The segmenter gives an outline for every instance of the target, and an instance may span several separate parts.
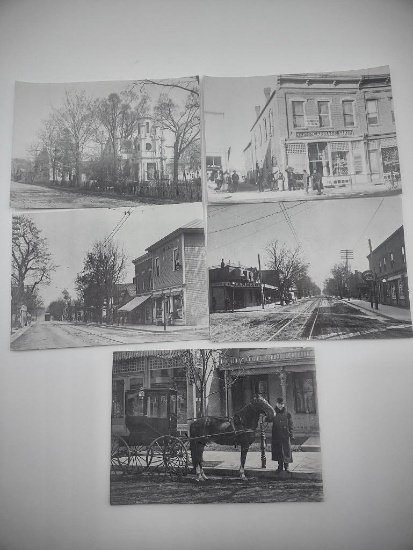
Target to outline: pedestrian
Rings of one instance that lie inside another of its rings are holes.
[[[283,172],[280,170],[278,173],[277,179],[278,181],[278,188],[282,187],[282,191],[286,190],[285,189],[285,178]]]
[[[308,193],[309,183],[309,175],[306,170],[305,168],[303,171],[303,185],[306,192],[307,193]]]
[[[287,171],[288,190],[291,191],[296,189],[295,181],[295,177],[292,169]]]
[[[318,196],[322,194],[323,185],[322,187],[322,178],[320,173],[315,170],[313,172],[313,188],[318,191],[317,192]]]
[[[230,309],[230,299],[227,295],[225,298],[225,311],[229,311]]]
[[[239,183],[239,176],[236,171],[237,170],[234,170],[231,179],[232,179],[232,183],[233,191],[236,192],[237,192]]]
[[[293,462],[292,454],[291,441],[293,438],[293,421],[290,413],[286,411],[284,401],[282,397],[278,397],[275,409],[276,414],[273,421],[272,432],[272,440],[271,444],[272,460],[278,462],[278,467],[276,471],[278,474],[284,470],[288,472],[289,464]]]

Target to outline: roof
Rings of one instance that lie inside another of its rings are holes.
[[[195,219],[182,226],[179,227],[172,232],[153,244],[145,249],[149,252],[161,245],[163,243],[177,236],[182,233],[189,233],[193,232],[198,233],[204,233],[203,221],[199,219]]]
[[[367,258],[371,257],[371,255],[378,251],[381,248],[388,242],[394,238],[396,234],[397,234],[400,232],[404,232],[404,230],[403,225],[396,230],[388,237],[383,241],[374,249],[373,249],[372,253],[368,254],[367,257]]]

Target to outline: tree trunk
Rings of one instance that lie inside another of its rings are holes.
[[[178,176],[179,160],[180,156],[178,150],[178,145],[177,141],[175,141],[174,146],[174,156],[173,175],[173,182],[176,183],[178,182]]]

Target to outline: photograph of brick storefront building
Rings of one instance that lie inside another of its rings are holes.
[[[208,313],[207,282],[205,258],[205,238],[202,220],[194,220],[169,234],[147,248],[146,253],[133,260],[135,267],[135,274],[134,281],[136,288],[136,297],[119,309],[120,314],[130,315],[133,311],[133,318],[137,324],[204,326],[208,325]]]
[[[369,266],[374,275],[377,295],[380,303],[393,306],[398,306],[406,308],[410,307],[406,258],[404,234],[404,228],[401,226],[383,242],[378,245],[375,249],[371,249],[368,256]]]
[[[272,349],[251,348],[227,350],[221,361],[220,369],[226,382],[225,386],[229,388],[225,397],[225,406],[230,416],[248,403],[256,393],[261,395],[274,406],[278,397],[282,397],[288,411],[291,415],[294,425],[294,433],[297,441],[305,442],[309,437],[313,438],[313,445],[320,435],[317,401],[316,368],[314,350],[310,348],[295,348],[287,347]]]
[[[298,175],[305,169],[310,175],[315,171],[322,175],[324,187],[335,186],[353,186],[355,191],[358,184],[380,184],[393,175],[396,180],[400,175],[391,84],[388,68],[383,68],[381,73],[365,72],[289,75],[278,76],[275,91],[268,88],[264,90],[266,103],[251,130],[253,169],[258,164],[266,175],[277,165],[281,171],[291,166]]]
[[[220,118],[220,132],[225,134],[228,147],[231,151],[230,169],[236,169],[244,178],[237,192],[223,194],[212,182],[208,182],[209,199],[215,202],[233,200],[289,200],[300,198],[311,199],[320,196],[310,177],[308,187],[302,177],[305,169],[308,177],[317,172],[322,177],[323,197],[368,194],[391,194],[401,192],[401,180],[391,82],[389,66],[370,69],[344,72],[289,74],[275,76],[232,79],[209,78],[206,82],[205,102],[217,111],[221,106],[225,116]],[[208,116],[206,120],[207,151],[214,148],[215,141],[219,140],[216,117]],[[250,104],[249,112],[237,110],[237,103]],[[236,90],[241,99],[233,104],[228,99]],[[240,136],[246,139],[241,146]]]

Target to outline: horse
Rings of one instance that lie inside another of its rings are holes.
[[[208,479],[203,470],[203,454],[205,446],[209,442],[213,442],[224,445],[241,446],[240,466],[239,470],[241,479],[246,480],[244,469],[247,455],[250,445],[254,442],[259,419],[261,414],[266,416],[265,421],[272,421],[275,416],[275,412],[272,406],[259,394],[254,399],[235,414],[232,419],[208,416],[196,419],[190,425],[190,449],[193,466],[197,475],[197,481],[204,481]]]

